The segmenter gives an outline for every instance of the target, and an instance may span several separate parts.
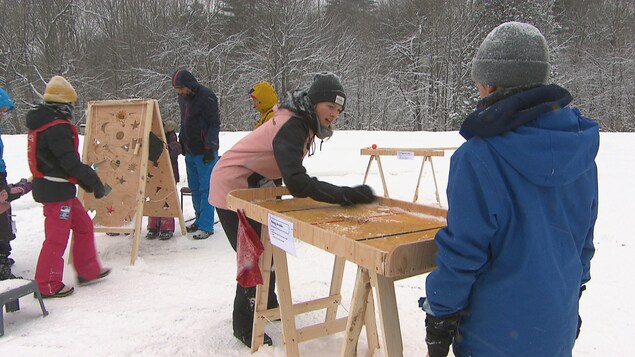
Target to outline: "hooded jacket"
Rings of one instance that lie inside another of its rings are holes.
[[[60,124],[54,125],[42,131],[37,135],[35,155],[37,168],[46,178],[33,178],[32,193],[35,201],[41,203],[66,201],[76,196],[76,185],[67,180],[74,177],[87,192],[93,192],[94,188],[102,184],[96,172],[89,166],[81,162],[75,143],[76,138],[70,122],[71,117],[69,106],[64,104],[41,104],[27,113],[26,122],[27,127],[31,132],[58,119],[66,120],[69,124]]]
[[[258,104],[255,109],[262,114],[261,115],[254,128],[258,128],[260,126],[265,122],[271,119],[274,115],[274,106],[278,103],[278,98],[274,89],[270,83],[266,82],[261,82],[255,85],[254,85],[250,93],[250,95],[258,100]]]
[[[524,90],[519,93],[493,94],[485,99],[480,108],[466,119],[461,130],[468,140],[452,155],[447,193],[449,207],[446,227],[437,233],[435,240],[439,250],[436,255],[437,267],[426,279],[427,312],[440,317],[462,312],[453,347],[456,356],[570,356],[576,335],[580,286],[590,280],[590,261],[594,253],[593,233],[598,207],[598,183],[595,159],[599,145],[599,131],[597,123],[582,116],[578,110],[566,106],[571,100],[570,94],[561,87],[550,85]]]
[[[184,154],[187,153],[195,155],[200,155],[206,150],[218,151],[219,147],[220,117],[218,99],[216,95],[208,88],[198,83],[194,76],[188,71],[184,69],[180,69],[173,75],[172,82],[172,86],[185,86],[193,92],[186,98],[179,96],[178,100],[181,116],[181,130],[179,133],[179,140],[184,150]]]

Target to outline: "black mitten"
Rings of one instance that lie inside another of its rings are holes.
[[[373,192],[369,185],[360,185],[353,187],[343,187],[343,201],[340,203],[345,206],[360,203],[370,203],[374,201],[375,197]]]
[[[425,322],[426,328],[426,339],[425,339],[428,349],[428,353],[430,357],[446,357],[449,351],[449,348],[452,343],[457,330],[460,314],[456,312],[456,314],[441,318],[426,314],[426,318]]]
[[[102,182],[100,181],[98,181],[96,185],[94,187],[94,197],[97,199],[103,198],[106,194],[106,191],[104,186]]]

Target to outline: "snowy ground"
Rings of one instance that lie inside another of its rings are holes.
[[[141,241],[137,264],[129,266],[131,237],[109,237],[102,233],[96,234],[99,256],[104,265],[113,268],[113,273],[104,282],[79,288],[69,298],[45,300],[50,316],[42,319],[38,303],[30,297],[22,297],[20,312],[5,313],[5,336],[0,338],[1,356],[247,356],[250,352],[231,334],[231,314],[235,284],[235,255],[219,224],[211,239],[199,241],[179,236],[169,241]],[[635,348],[635,311],[631,306],[635,298],[635,288],[631,281],[635,273],[633,231],[622,223],[632,221],[635,210],[635,189],[632,183],[635,172],[635,133],[603,133],[598,160],[600,179],[600,211],[596,229],[596,255],[592,263],[592,279],[582,299],[580,312],[585,323],[574,350],[574,356],[630,356]],[[359,149],[376,144],[380,147],[448,147],[461,145],[462,140],[456,132],[438,133],[416,132],[361,132],[343,131],[337,133],[313,156],[305,160],[309,174],[343,186],[362,183],[368,159],[359,155]],[[12,204],[19,237],[13,242],[14,274],[32,279],[43,236],[42,208],[28,195]],[[332,256],[296,240],[297,257],[289,256],[293,299],[302,300],[324,296],[328,291]],[[424,314],[417,306],[418,297],[425,295],[423,275],[396,282],[396,290],[404,344],[404,356],[425,356]],[[412,199],[420,162],[382,157],[391,197],[406,200]],[[9,183],[30,176],[26,159],[26,135],[3,136]],[[302,356],[338,356],[343,336],[338,334],[300,344]],[[284,356],[279,321],[267,325],[266,332],[273,337],[274,346],[261,348],[254,356]],[[444,207],[450,151],[446,157],[433,159]],[[430,166],[426,164],[419,203],[436,205]],[[351,297],[355,267],[348,263],[342,292],[345,297]],[[246,133],[221,133],[221,153],[234,143]],[[374,164],[368,181],[381,195],[381,186],[377,168]],[[323,314],[310,314],[296,319],[299,326],[323,319]],[[76,277],[72,267],[67,266],[64,282],[73,285]],[[185,219],[193,217],[191,203],[186,197]],[[360,343],[360,357],[367,351],[364,333]],[[185,166],[181,156],[181,173],[184,178]],[[381,348],[374,356],[384,356]],[[185,177],[178,185],[185,186]]]

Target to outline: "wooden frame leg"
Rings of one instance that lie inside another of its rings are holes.
[[[371,155],[369,159],[369,160],[366,171],[364,176],[363,183],[364,184],[365,184],[368,176],[372,161],[373,161],[374,157],[374,155]]]
[[[434,181],[435,189],[436,199],[440,207],[441,205],[441,204],[438,186],[436,176],[432,159],[432,157],[429,157],[430,165],[431,165],[432,173]]]
[[[339,295],[341,293],[341,289],[343,278],[343,276],[346,259],[341,257],[335,256],[333,270],[331,279],[331,283],[329,296]],[[339,300],[335,306],[328,307],[326,313],[325,322],[332,321],[336,319],[337,315],[338,306],[341,302]]]
[[[420,169],[419,175],[417,181],[414,193],[413,202],[416,202],[418,198],[419,188],[420,188],[420,184],[425,163],[428,158],[428,156],[424,156],[422,162]]]
[[[370,272],[370,276],[373,283],[372,285],[376,287],[378,308],[383,336],[386,357],[403,357],[403,346],[394,286],[394,280],[377,274],[374,272]]]
[[[257,351],[264,341],[265,318],[263,314],[267,309],[268,296],[271,272],[272,252],[272,247],[269,236],[267,227],[263,225],[261,232],[261,239],[265,248],[263,253],[259,260],[259,266],[263,279],[263,285],[257,285],[256,290],[253,325],[252,330],[251,353]]]
[[[358,267],[354,290],[348,319],[345,333],[345,337],[341,352],[342,357],[356,356],[358,341],[361,331],[361,329],[365,321],[368,299],[371,292],[371,288],[370,277],[367,269],[360,267]]]
[[[279,304],[285,347],[285,353],[287,357],[299,357],[299,352],[298,344],[299,342],[295,321],[295,317],[293,309],[287,260],[285,251],[277,247],[273,246],[273,257],[276,270],[276,279],[277,293],[279,300]],[[263,230],[266,228],[263,225]]]
[[[375,314],[375,305],[372,290],[372,288],[367,299],[367,305],[365,317],[364,319],[365,323],[367,339],[368,349],[368,356],[371,357],[374,355],[374,351],[379,348],[379,339],[377,331],[377,324]]]
[[[388,198],[390,196],[389,195],[385,178],[382,165],[381,162],[379,154],[378,156],[377,154],[376,159],[378,164],[379,170],[384,192],[384,197]]]

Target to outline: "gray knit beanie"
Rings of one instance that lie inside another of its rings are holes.
[[[529,24],[517,22],[508,22],[500,25],[490,32],[481,44],[473,61],[471,75],[473,80],[478,83],[495,86],[499,86],[508,88],[536,84],[546,84],[550,72],[548,47],[545,39],[537,28]]]

